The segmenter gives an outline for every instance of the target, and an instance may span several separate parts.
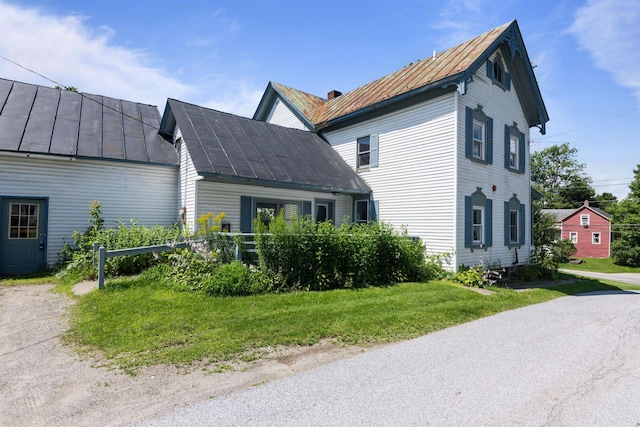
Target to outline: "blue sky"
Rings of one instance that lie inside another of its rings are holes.
[[[506,0],[499,2],[485,0],[301,1],[111,0],[0,0],[0,54],[64,85],[77,86],[81,91],[158,105],[161,112],[168,97],[251,117],[268,82],[275,81],[323,97],[332,89],[346,92],[454,45],[517,18],[551,119],[544,136],[532,128],[533,151],[566,141],[577,148],[598,193],[610,192],[620,197],[626,196],[634,169],[640,162],[640,1],[636,0]],[[0,77],[44,85],[55,84],[0,58]]]

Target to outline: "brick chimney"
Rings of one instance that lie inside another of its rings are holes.
[[[332,91],[328,93],[327,98],[328,96],[328,100],[331,100],[338,97],[342,95],[342,92],[336,90],[332,90]]]
[[[584,201],[584,206],[587,207],[589,207],[589,201],[587,200]]]

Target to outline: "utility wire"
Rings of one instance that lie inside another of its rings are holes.
[[[153,129],[160,131],[160,128],[152,124],[150,124],[136,117],[131,116],[108,105],[106,105],[101,101],[99,101],[81,92],[76,92],[82,97],[97,103],[103,107],[109,109],[118,113],[125,117],[129,118]],[[53,83],[67,90],[71,87],[58,82],[20,64],[10,59],[0,55],[0,59],[1,58],[27,71],[37,75],[43,78],[48,81]]]

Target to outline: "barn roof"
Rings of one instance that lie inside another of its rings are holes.
[[[0,151],[27,154],[39,154],[79,158],[115,160],[174,166],[178,164],[177,152],[173,146],[159,135],[160,116],[157,107],[113,98],[23,83],[0,78]]]
[[[545,123],[549,120],[517,22],[514,20],[484,33],[474,38],[428,58],[409,65],[397,71],[342,95],[327,100],[274,82],[270,82],[254,115],[254,119],[265,120],[275,97],[282,99],[305,123],[318,130],[335,126],[355,119],[414,101],[418,101],[428,96],[435,96],[443,90],[458,88],[463,94],[466,90],[466,85],[473,81],[473,75],[499,47],[504,51],[508,67],[512,72],[512,79],[526,115],[530,127],[540,126],[544,133]]]
[[[175,100],[169,99],[166,106],[161,129],[165,135],[171,135],[178,126],[198,174],[213,180],[249,183],[267,186],[298,188],[317,191],[365,194],[371,191],[367,185],[346,163],[328,143],[315,133],[279,126]]]

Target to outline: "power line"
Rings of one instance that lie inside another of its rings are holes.
[[[116,108],[106,105],[102,102],[92,98],[81,92],[76,92],[82,97],[97,103],[103,107],[109,109],[118,113],[125,117],[129,118],[142,124],[150,127],[160,132],[160,128],[152,124],[147,123],[142,120],[127,114],[122,111],[118,111]],[[0,59],[1,58],[27,71],[37,75],[43,78],[48,81],[53,83],[67,90],[71,87],[58,82],[45,76],[44,75],[26,67],[10,59],[0,55]]]
[[[640,108],[634,108],[634,109],[621,113],[617,115],[606,118],[597,122],[593,122],[587,125],[577,128],[563,132],[538,138],[535,140],[536,142],[542,140],[569,133],[580,130],[600,124],[604,122],[619,118],[621,117],[640,110]]]

